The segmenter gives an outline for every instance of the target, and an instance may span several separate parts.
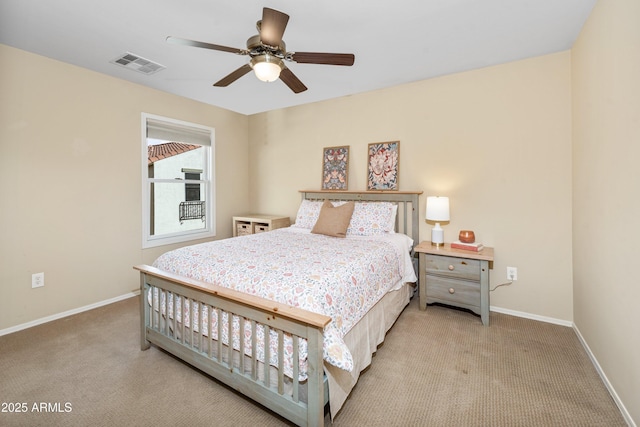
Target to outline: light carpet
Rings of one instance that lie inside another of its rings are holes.
[[[478,317],[467,312],[435,305],[420,312],[415,297],[397,321],[333,423],[338,426],[626,426],[625,421],[572,329],[565,327],[491,312],[489,327],[483,327]],[[0,338],[0,391],[2,406],[0,426],[278,426],[288,424],[285,420],[155,347],[141,352],[139,345],[138,297],[127,300],[8,335]],[[325,425],[332,425],[327,415]]]

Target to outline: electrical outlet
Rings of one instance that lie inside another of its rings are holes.
[[[44,287],[44,272],[40,272],[42,273],[38,273],[32,274],[32,288]]]
[[[515,267],[507,267],[507,276],[508,280],[512,281],[516,281],[517,279],[517,268]]]

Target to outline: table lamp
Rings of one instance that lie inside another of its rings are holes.
[[[432,196],[428,196],[426,204],[426,220],[436,222],[435,227],[432,228],[431,233],[431,244],[437,246],[442,246],[444,243],[443,229],[439,226],[441,221],[450,221],[449,206],[449,201],[448,197]]]

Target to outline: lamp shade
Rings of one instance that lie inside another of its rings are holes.
[[[449,204],[449,197],[432,196],[428,196],[426,204],[426,220],[439,222],[440,221],[450,221]]]

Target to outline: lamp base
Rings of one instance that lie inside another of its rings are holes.
[[[444,235],[442,227],[441,229],[438,222],[435,227],[431,229],[431,244],[434,246],[440,246],[444,245]]]
[[[443,247],[444,245],[444,243],[441,243],[431,242],[431,245],[437,247]]]

